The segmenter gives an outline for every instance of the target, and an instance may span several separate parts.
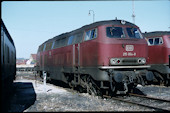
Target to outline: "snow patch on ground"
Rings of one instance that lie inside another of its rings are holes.
[[[47,83],[46,84],[45,86],[44,83],[39,81],[34,80],[20,79],[18,80],[13,81],[16,82],[31,82],[33,85],[34,89],[36,93],[36,94],[43,93],[48,93],[46,94],[50,93],[65,94],[70,93],[68,91],[60,87]]]
[[[170,87],[160,86],[148,85],[150,86],[137,86],[138,89],[141,90],[141,91],[149,96],[153,97],[160,98],[167,100],[170,100]]]
[[[139,107],[139,106],[126,103],[114,100],[108,99],[102,99],[96,96],[92,96],[87,93],[78,93],[75,91],[70,91],[65,88],[60,87],[52,84],[46,83],[46,86],[44,86],[43,82],[34,80],[30,80],[20,77],[18,77],[18,79],[14,81],[17,82],[27,82],[32,83],[36,94],[36,100],[33,105],[23,111],[26,112],[49,112],[70,111],[74,112],[83,111],[128,111],[152,111],[152,110],[145,108]],[[146,94],[148,95],[162,97],[170,99],[170,88],[168,87],[162,88],[162,86],[159,92],[159,88],[150,86],[147,87],[147,86],[144,87],[140,85],[138,85],[137,88],[138,88]]]

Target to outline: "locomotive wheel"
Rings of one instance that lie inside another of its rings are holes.
[[[97,95],[97,92],[93,83],[92,84],[92,80],[89,80],[88,82],[87,91],[89,94],[94,96]]]
[[[166,87],[170,86],[170,75],[168,74],[164,75],[166,76],[165,81],[165,86],[168,86]]]
[[[99,88],[95,83],[93,79],[89,76],[83,76],[85,77],[81,78],[81,83],[82,87],[86,89],[87,93],[89,93],[89,94],[94,96],[100,94],[100,92]]]
[[[85,89],[81,86],[77,86],[77,88],[80,93],[84,93],[85,91]]]

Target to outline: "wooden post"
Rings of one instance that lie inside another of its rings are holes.
[[[35,70],[33,71],[35,75],[35,87],[37,87],[37,73]]]

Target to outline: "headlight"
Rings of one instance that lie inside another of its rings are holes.
[[[111,58],[110,61],[111,66],[112,65],[119,64],[121,63],[121,60],[117,58]]]
[[[146,59],[144,57],[142,60],[142,64],[145,64],[146,63]]]
[[[146,59],[144,58],[139,58],[138,61],[139,64],[145,64],[146,63]]]
[[[116,64],[116,59],[112,58],[111,60],[110,58],[110,64]]]

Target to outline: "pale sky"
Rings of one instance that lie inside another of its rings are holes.
[[[132,22],[132,0],[126,1],[5,1],[1,2],[1,17],[5,24],[15,44],[17,52],[17,58],[29,58],[31,54],[37,53],[38,48],[40,44],[49,39],[60,34],[74,30],[93,22],[93,16],[92,11],[90,17],[88,14],[89,10],[93,10],[95,14],[95,22],[99,21],[108,20],[113,20],[117,17],[118,19],[122,19],[127,21]],[[170,0],[144,1],[145,0],[138,1],[134,0],[134,6],[135,10],[134,11],[136,16],[135,19],[135,24],[140,27],[142,32],[148,31],[146,32],[155,31],[170,31]]]

